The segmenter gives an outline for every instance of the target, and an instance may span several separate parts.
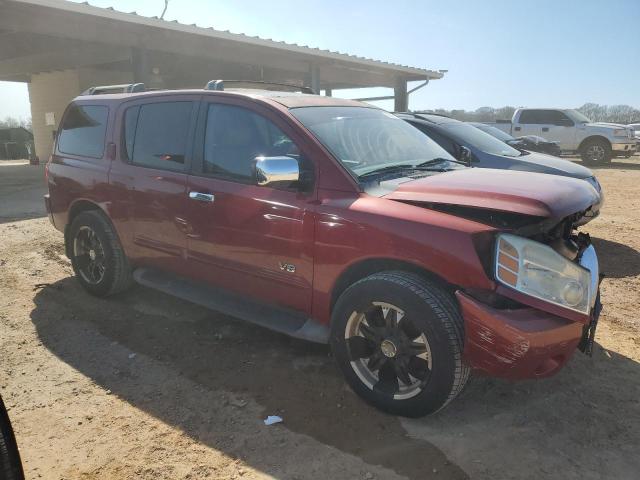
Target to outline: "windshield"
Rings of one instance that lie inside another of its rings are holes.
[[[591,123],[591,120],[587,117],[581,113],[575,110],[571,109],[572,110],[567,110],[563,112],[572,120],[576,123]]]
[[[495,127],[489,125],[478,123],[472,123],[470,124],[481,130],[502,141],[506,142],[514,140],[515,138],[503,131]]]
[[[364,107],[303,107],[291,109],[291,113],[308,129],[312,132],[325,147],[358,179],[362,176],[375,171],[393,167],[416,166],[441,159],[437,164],[442,169],[465,168],[455,163],[454,158],[437,144],[411,125],[391,114],[380,109]]]
[[[440,125],[459,143],[467,144],[483,152],[491,154],[513,157],[517,157],[521,155],[520,151],[508,145],[489,134],[471,125],[460,122],[453,122]]]

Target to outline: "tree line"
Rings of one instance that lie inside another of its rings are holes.
[[[602,105],[594,103],[587,103],[576,109],[594,122],[607,122],[625,124],[636,123],[640,123],[640,110],[628,105]],[[445,115],[461,121],[494,122],[498,120],[510,120],[516,108],[512,106],[505,106],[500,108],[486,107],[481,107],[473,111],[469,111],[462,109],[455,109],[449,110],[440,108],[433,110],[429,110],[429,112]],[[21,119],[8,116],[0,121],[0,128],[8,128],[23,127],[32,132],[32,123],[31,118]]]
[[[31,118],[24,119],[20,119],[8,116],[1,120],[0,118],[0,128],[13,128],[22,127],[32,132],[32,123]]]
[[[640,123],[640,110],[628,105],[601,105],[594,103],[587,103],[576,109],[594,122],[607,122],[625,124],[636,123]],[[500,108],[486,107],[481,107],[473,111],[469,111],[461,109],[446,110],[441,108],[433,110],[431,112],[448,116],[461,121],[492,122],[499,120],[510,120],[516,108],[512,106],[505,106]]]

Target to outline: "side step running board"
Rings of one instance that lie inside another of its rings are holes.
[[[328,343],[329,337],[329,328],[297,312],[282,308],[264,304],[251,300],[232,292],[212,287],[206,284],[190,280],[150,268],[138,268],[133,272],[134,279],[141,285],[152,288],[182,299],[248,322],[297,338],[324,344]]]

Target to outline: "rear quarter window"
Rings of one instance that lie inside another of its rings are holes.
[[[57,141],[57,148],[60,153],[85,157],[98,158],[102,158],[104,153],[105,139],[108,117],[108,107],[101,105],[74,105],[69,107],[62,123]]]

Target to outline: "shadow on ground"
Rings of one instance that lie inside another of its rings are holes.
[[[609,278],[616,278],[631,277],[640,275],[640,252],[629,246],[613,241],[592,237],[592,241],[597,253],[601,271]]]
[[[427,419],[405,419],[401,421],[414,438],[429,438],[473,478],[534,480],[561,478],[565,480],[635,479],[640,468],[637,447],[640,442],[640,405],[637,400],[640,393],[640,364],[629,358],[603,348],[597,344],[592,358],[577,352],[565,368],[554,377],[543,380],[530,380],[513,383],[498,379],[475,378],[452,406]]]
[[[109,300],[93,298],[83,291],[73,278],[65,278],[38,291],[31,317],[42,343],[62,360],[99,384],[138,408],[182,430],[198,441],[242,459],[255,468],[269,473],[269,466],[260,463],[262,456],[247,449],[229,451],[228,444],[214,431],[203,431],[204,418],[197,419],[197,412],[185,418],[174,413],[192,398],[202,395],[201,388],[172,395],[149,396],[144,376],[133,381],[125,368],[119,366],[115,374],[111,358],[99,358],[113,341],[169,367],[176,377],[161,379],[169,386],[181,375],[214,392],[221,389],[256,401],[265,407],[264,414],[279,414],[284,417],[286,427],[361,458],[367,463],[385,467],[410,478],[420,478],[435,468],[442,479],[467,478],[465,473],[449,461],[441,451],[426,441],[409,438],[397,417],[386,415],[366,405],[347,389],[325,346],[300,341],[217,314],[160,293],[141,287]],[[102,345],[95,345],[96,329],[103,335]],[[257,429],[262,418],[255,418]]]
[[[193,399],[203,395],[202,386],[210,391],[225,390],[256,401],[266,408],[262,414],[281,414],[288,429],[305,434],[374,465],[381,465],[414,480],[436,468],[441,479],[467,478],[467,472],[478,478],[511,478],[509,471],[520,478],[553,478],[561,469],[565,478],[596,478],[609,472],[625,479],[624,472],[636,467],[632,450],[640,441],[639,364],[612,351],[607,357],[599,346],[593,359],[577,353],[567,367],[552,379],[512,383],[495,379],[475,378],[459,398],[441,413],[420,420],[404,420],[383,414],[361,402],[346,387],[326,347],[299,341],[232,319],[142,287],[108,300],[91,298],[70,277],[43,288],[36,296],[31,318],[44,345],[65,362],[132,405],[181,430],[198,441],[239,458],[260,471],[275,474],[264,462],[264,455],[243,447],[232,446],[216,432],[216,426],[207,430],[203,416],[192,410],[189,415],[175,414],[181,408],[196,408]],[[159,382],[171,386],[184,377],[194,382],[193,391],[168,391],[163,395],[149,394],[152,375],[133,378],[125,365],[114,370],[109,351],[116,343],[150,358],[158,365],[168,367]],[[258,427],[262,418],[248,419]]]
[[[595,171],[602,170],[614,169],[619,170],[640,170],[640,156],[633,156],[627,159],[615,158],[611,160],[612,161],[605,165],[595,165],[585,164],[578,158],[566,158],[566,159],[583,165]]]

